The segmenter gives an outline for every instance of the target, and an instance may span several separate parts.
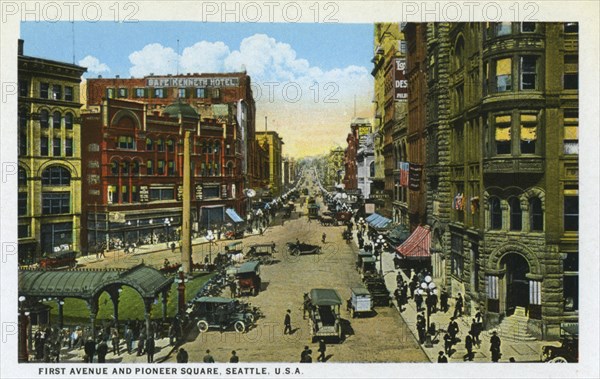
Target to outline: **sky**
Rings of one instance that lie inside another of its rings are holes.
[[[277,131],[284,140],[284,155],[299,157],[324,153],[334,146],[346,146],[345,140],[352,117],[372,117],[373,78],[370,74],[373,48],[373,24],[329,24],[154,22],[121,23],[107,22],[59,22],[55,23],[25,22],[21,25],[21,38],[25,40],[24,55],[33,56],[79,64],[89,69],[84,77],[115,77],[140,77],[152,73],[160,75],[194,72],[226,72],[246,70],[255,84],[253,90],[257,108],[256,130],[264,130],[265,116],[268,116],[268,129]]]

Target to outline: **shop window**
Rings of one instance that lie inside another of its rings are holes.
[[[150,191],[150,200],[152,201],[169,200],[173,200],[174,198],[174,190],[171,188],[151,188]]]
[[[18,195],[18,216],[26,216],[27,214],[27,192],[19,192]]]
[[[496,152],[498,155],[507,154],[511,154],[511,115],[501,115],[495,117],[495,132]]]
[[[531,198],[529,201],[530,231],[543,231],[543,213],[541,200],[538,198]]]
[[[61,139],[59,138],[53,138],[53,156],[56,157],[61,156]]]
[[[48,128],[49,126],[49,112],[46,110],[41,110],[40,113],[40,127],[43,128]]]
[[[49,98],[49,83],[40,83],[40,98],[47,99]]]
[[[73,139],[71,138],[66,138],[65,141],[65,156],[70,157],[74,156],[73,155]]]
[[[43,192],[42,195],[42,214],[64,214],[70,212],[70,192]]]
[[[204,186],[203,189],[203,195],[205,199],[216,198],[220,196],[219,186]]]
[[[502,227],[502,211],[500,201],[497,197],[492,197],[489,199],[490,219],[490,229],[495,230],[500,230]]]
[[[565,194],[564,199],[564,231],[578,231],[579,210],[578,209],[578,195],[569,195]]]
[[[537,89],[537,57],[533,56],[522,56],[521,59],[521,72],[520,89],[525,90],[533,90]]]
[[[564,154],[578,154],[578,109],[565,109],[563,112],[564,138],[563,142],[564,150]]]
[[[54,112],[52,118],[52,124],[53,128],[58,129],[62,128],[61,127],[61,116],[60,112]]]
[[[515,197],[509,198],[510,216],[510,230],[514,231],[518,231],[522,230],[522,212],[519,199]]]
[[[74,95],[73,97],[74,92],[73,91],[73,87],[67,86],[66,85],[64,89],[65,91],[64,101],[73,101],[74,99]]]
[[[65,120],[65,127],[68,131],[69,130],[73,129],[73,114],[71,113],[66,113],[64,118]]]
[[[535,154],[536,152],[537,128],[538,124],[537,119],[537,115],[525,114],[520,114],[520,144],[521,154]]]
[[[496,60],[496,88],[497,92],[503,92],[512,90],[512,63],[511,58],[505,58]]]

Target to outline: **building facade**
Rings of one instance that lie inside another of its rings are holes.
[[[240,217],[245,216],[246,208],[241,195],[245,189],[242,171],[242,142],[235,104],[221,104],[205,105],[202,109],[202,117],[188,104],[180,101],[165,107],[160,111],[150,109],[147,103],[128,100],[108,99],[103,101],[97,113],[83,114],[83,125],[87,131],[82,138],[83,156],[85,164],[83,185],[84,215],[87,222],[84,228],[84,238],[89,241],[88,251],[123,246],[128,243],[146,244],[179,240],[183,203],[183,144],[186,131],[191,133],[192,231],[201,235],[208,229],[216,229],[228,222],[236,222],[232,210]]]
[[[85,68],[66,63],[27,56],[23,54],[23,41],[19,39],[18,64],[18,83],[19,87],[18,108],[18,156],[19,160],[18,179],[18,218],[19,260],[23,263],[35,262],[44,254],[65,250],[80,251],[79,231],[81,224],[81,188],[82,166],[80,140],[81,136],[79,87]]]
[[[283,160],[282,153],[284,142],[277,132],[273,131],[256,131],[256,140],[260,143],[264,145],[265,141],[268,146],[269,158],[268,162],[269,172],[269,196],[279,196],[282,194],[283,186]]]
[[[428,221],[432,229],[432,246],[444,252],[444,284],[454,296],[458,292],[464,293],[467,312],[484,309],[488,325],[499,325],[502,331],[514,314],[525,333],[543,339],[558,339],[564,326],[578,322],[578,204],[578,25],[574,23],[506,23],[419,24],[427,35],[428,111],[427,179],[428,183]]]

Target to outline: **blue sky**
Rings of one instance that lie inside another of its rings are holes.
[[[300,57],[325,70],[352,65],[365,66],[370,64],[373,48],[373,24],[367,24],[235,23],[170,22],[148,22],[126,23],[102,22],[75,22],[75,58],[76,62],[89,55],[96,57],[111,68],[111,75],[127,75],[131,65],[128,58],[129,54],[151,43],[158,43],[177,52],[177,40],[179,39],[180,50],[201,40],[212,42],[221,41],[233,49],[238,47],[243,38],[259,33],[268,35],[278,41],[290,44]],[[48,23],[36,22],[26,22],[21,24],[21,38],[25,40],[25,54],[63,61],[71,62],[73,53],[72,44],[72,24],[67,22]]]
[[[24,55],[69,62],[73,61],[73,27],[75,32],[75,63],[88,68],[87,77],[103,76],[140,77],[153,73],[157,75],[187,73],[247,71],[252,78],[254,95],[257,106],[257,120],[269,119],[269,128],[280,133],[285,143],[285,153],[297,157],[323,153],[336,146],[345,146],[351,118],[356,117],[372,117],[373,79],[371,75],[373,47],[373,24],[229,23],[173,22],[147,22],[125,23],[104,22],[48,23],[25,22],[21,24],[21,38],[25,40]],[[270,84],[279,83],[273,97],[269,99]],[[257,127],[262,127],[263,120],[257,122]]]

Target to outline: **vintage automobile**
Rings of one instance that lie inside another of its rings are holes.
[[[373,303],[372,299],[371,294],[364,286],[357,286],[351,288],[351,297],[349,301],[348,307],[352,318],[356,317],[359,314],[371,313],[373,310]]]
[[[335,289],[327,289],[319,288],[310,290],[309,296],[310,308],[309,307],[310,316],[309,321],[312,340],[314,343],[318,338],[334,337],[340,342],[343,338],[342,328],[340,320],[340,307],[342,303],[342,299]]]
[[[243,263],[240,267],[237,268],[235,275],[235,280],[237,284],[237,295],[240,296],[248,294],[249,295],[251,294],[255,296],[259,293],[261,288],[260,267],[260,261],[254,260]]]
[[[264,264],[270,264],[274,262],[274,255],[277,251],[276,252],[276,247],[274,243],[268,244],[257,244],[251,245],[247,253],[247,257],[251,259],[258,260]]]
[[[373,302],[373,306],[390,306],[391,303],[390,298],[390,293],[386,286],[385,281],[383,277],[379,275],[371,275],[369,276],[365,276],[363,280],[366,287],[371,294]]]
[[[336,221],[333,217],[329,216],[320,216],[319,220],[321,225],[326,226],[334,226],[336,225]]]
[[[288,242],[287,245],[288,251],[290,254],[298,256],[298,255],[313,254],[321,254],[321,248],[320,246],[297,242],[295,243]]]
[[[212,328],[217,328],[223,331],[232,327],[236,332],[241,333],[245,332],[252,325],[256,316],[251,312],[246,310],[239,300],[220,297],[199,297],[192,300],[187,310],[188,317],[196,322],[198,330],[202,333],[206,332]]]
[[[43,269],[47,269],[63,267],[68,267],[72,268],[76,267],[77,263],[76,258],[76,252],[71,250],[67,251],[61,251],[52,253],[45,256],[41,258],[39,262],[39,266]]]
[[[377,261],[375,257],[373,256],[366,256],[361,258],[361,266],[359,269],[360,274],[363,279],[377,274],[377,270],[376,265]]]
[[[360,249],[357,254],[356,267],[359,272],[362,272],[363,263],[363,259],[371,257],[372,258],[373,256],[371,252],[363,249]]]
[[[542,347],[541,360],[542,362],[557,363],[578,363],[578,349],[579,345],[578,334],[578,326],[571,324],[566,326],[561,326],[561,336],[560,345],[545,345]]]

